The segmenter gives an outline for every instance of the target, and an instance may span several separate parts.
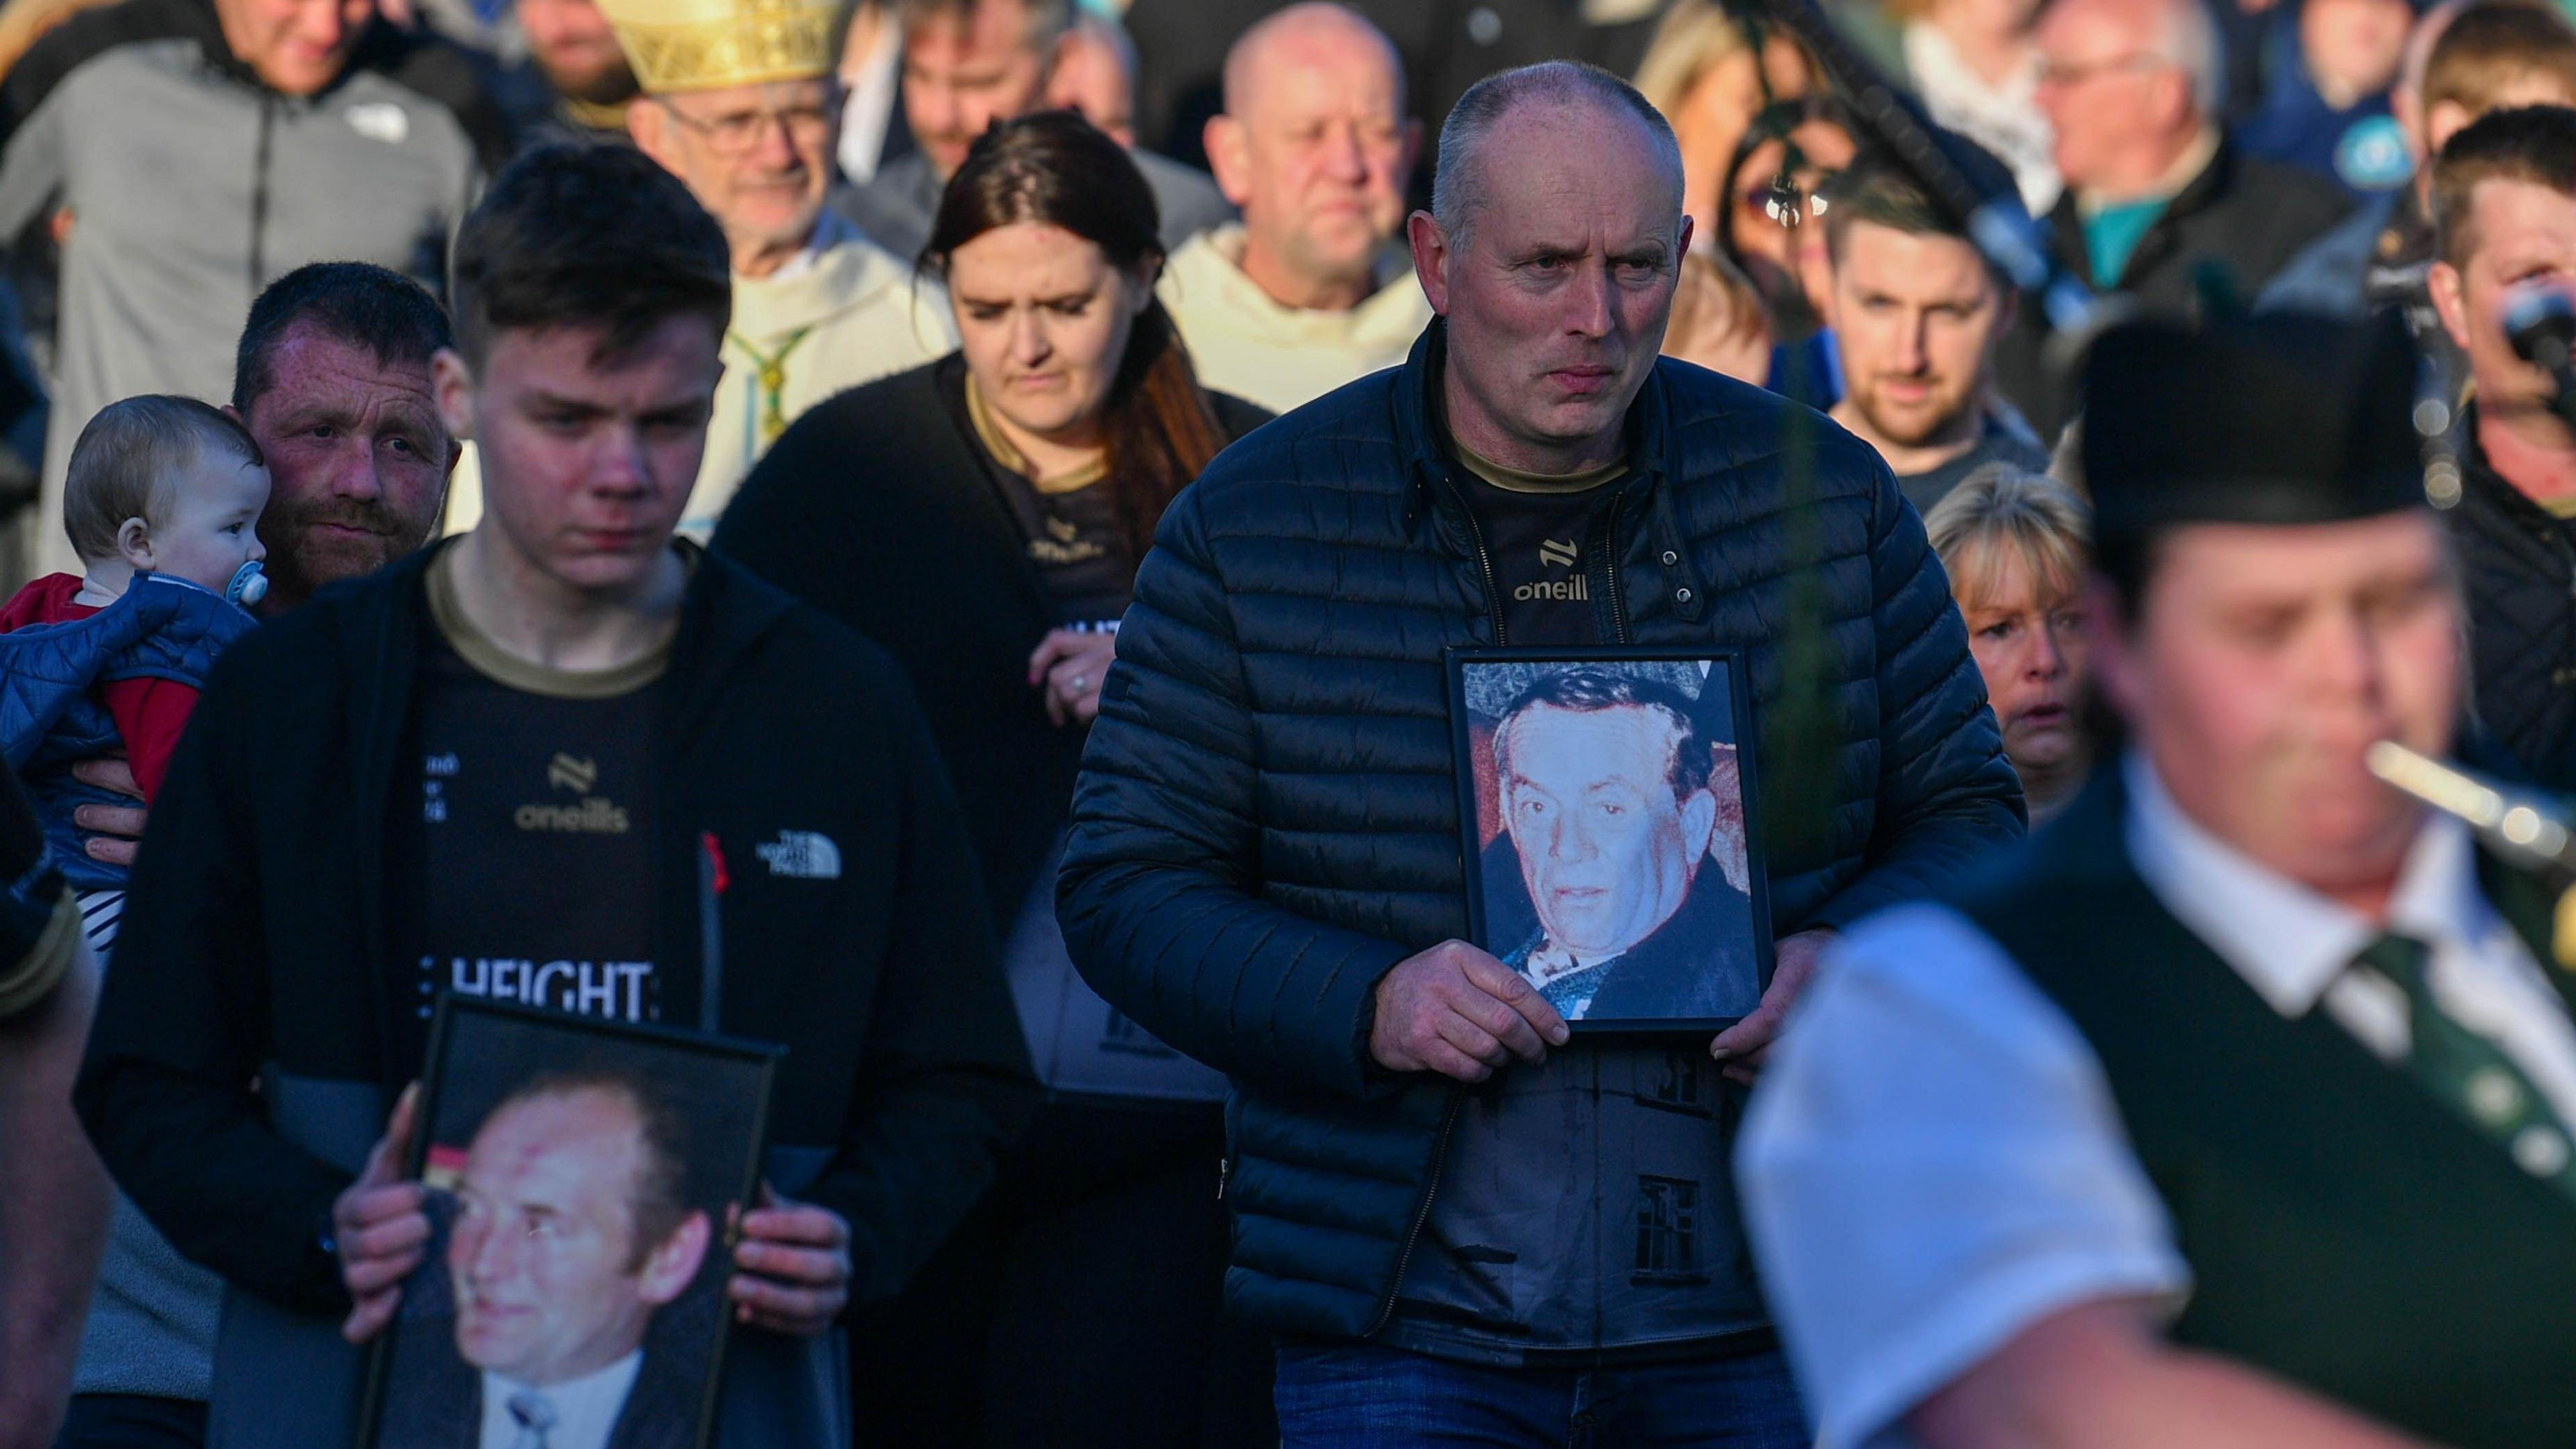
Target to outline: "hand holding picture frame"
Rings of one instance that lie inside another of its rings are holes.
[[[1450,650],[1447,659],[1472,941],[1529,980],[1577,1032],[1716,1032],[1752,1011],[1772,975],[1773,949],[1756,807],[1745,662],[1735,650],[1473,648]]]
[[[411,1171],[425,1189],[432,1237],[371,1357],[361,1449],[701,1449],[710,1434],[729,1313],[725,1295],[739,1213],[754,1203],[777,1047],[446,995],[433,1028]]]

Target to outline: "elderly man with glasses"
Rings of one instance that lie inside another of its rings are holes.
[[[2103,291],[2127,294],[2151,312],[2189,307],[2208,263],[2217,263],[2238,293],[2249,299],[2306,244],[2337,222],[2352,203],[2328,178],[2243,153],[2225,140],[2219,116],[2226,67],[2221,40],[2202,0],[2061,0],[2047,9],[2036,33],[2042,67],[2035,99],[2054,130],[2054,160],[2066,187],[2049,217],[2065,255],[2079,260],[2090,281]],[[2061,420],[2065,402],[2039,369],[2040,308],[2024,306],[2020,330],[2000,369],[2006,393],[2048,434]]]
[[[831,4],[757,5],[740,0],[608,0],[604,8],[646,94],[627,114],[637,147],[680,179],[718,221],[732,247],[733,311],[704,459],[679,529],[702,540],[766,447],[805,409],[840,391],[945,355],[956,344],[944,293],[825,205],[838,103]]]

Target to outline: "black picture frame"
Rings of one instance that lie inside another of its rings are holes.
[[[406,1169],[411,1180],[432,1184],[432,1240],[419,1265],[405,1282],[402,1307],[370,1347],[357,1449],[448,1449],[479,1443],[482,1373],[458,1346],[456,1297],[445,1252],[457,1211],[437,1183],[450,1169],[460,1171],[466,1147],[522,1086],[563,1074],[604,1072],[650,1083],[658,1109],[686,1129],[685,1212],[706,1217],[701,1254],[678,1297],[649,1311],[638,1373],[618,1402],[620,1416],[630,1405],[666,1425],[650,1442],[705,1448],[712,1436],[731,1308],[723,1294],[739,1232],[733,1209],[748,1210],[757,1200],[774,1081],[785,1049],[776,1045],[443,993],[434,1017]],[[453,1408],[461,1392],[473,1404],[470,1421],[457,1421]],[[694,1417],[676,1438],[666,1428],[675,1413]]]
[[[1502,783],[1493,764],[1491,741],[1512,710],[1540,680],[1581,671],[1660,686],[1689,709],[1690,739],[1732,753],[1733,801],[1721,793],[1727,769],[1713,763],[1709,790],[1713,815],[1707,855],[1691,867],[1683,897],[1632,947],[1623,947],[1568,1025],[1576,1034],[1715,1034],[1749,1013],[1770,984],[1775,964],[1761,825],[1748,666],[1742,650],[1730,648],[1476,646],[1444,651],[1470,936],[1473,943],[1521,970],[1547,936],[1523,869],[1504,871],[1519,863],[1519,847],[1502,815]],[[1743,933],[1721,950],[1713,972],[1652,974],[1656,963],[1710,935],[1729,937]],[[1637,974],[1619,979],[1616,967],[1651,951]],[[1692,932],[1658,943],[1658,933],[1678,919]],[[1740,909],[1720,886],[1740,887]],[[1724,837],[1731,817],[1741,838]],[[1695,673],[1698,689],[1683,687]]]

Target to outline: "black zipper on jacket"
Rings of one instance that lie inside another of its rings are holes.
[[[1507,631],[1496,582],[1484,533],[1474,511],[1450,474],[1444,469],[1441,475],[1442,482],[1466,521],[1485,589],[1486,606],[1496,646],[1507,644]]]
[[[1452,1083],[1442,1123],[1435,1140],[1431,1167],[1377,1316],[1361,1337],[1374,1337],[1392,1318],[1410,1260],[1425,1227],[1445,1167],[1446,1147],[1464,1102],[1465,1086]],[[1466,521],[1485,588],[1487,611],[1497,647],[1507,643],[1507,631],[1486,540],[1475,513],[1445,469],[1441,480]],[[1221,1166],[1220,1198],[1225,1190],[1227,1172]]]
[[[1600,591],[1607,608],[1611,625],[1611,642],[1620,647],[1631,643],[1628,618],[1619,584],[1617,534],[1618,517],[1625,498],[1625,486],[1612,495],[1610,505],[1596,526],[1594,536],[1588,546],[1592,551],[1591,556],[1602,561]]]
[[[259,106],[259,122],[254,153],[254,171],[249,210],[248,275],[250,293],[255,299],[264,287],[264,237],[272,154],[272,141],[277,98],[263,89]]]
[[[1445,1161],[1446,1147],[1463,1106],[1466,1089],[1462,1084],[1452,1084],[1441,1126],[1435,1139],[1432,1167],[1410,1229],[1400,1250],[1394,1273],[1377,1316],[1361,1336],[1370,1339],[1383,1330],[1392,1319],[1411,1257],[1424,1230]]]

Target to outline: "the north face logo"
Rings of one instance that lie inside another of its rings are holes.
[[[838,846],[826,836],[812,832],[782,830],[777,841],[756,845],[756,853],[776,876],[805,879],[837,880],[843,873]]]
[[[410,126],[409,116],[401,106],[385,102],[353,104],[342,113],[347,123],[356,134],[371,140],[391,145],[402,145],[407,139]]]

